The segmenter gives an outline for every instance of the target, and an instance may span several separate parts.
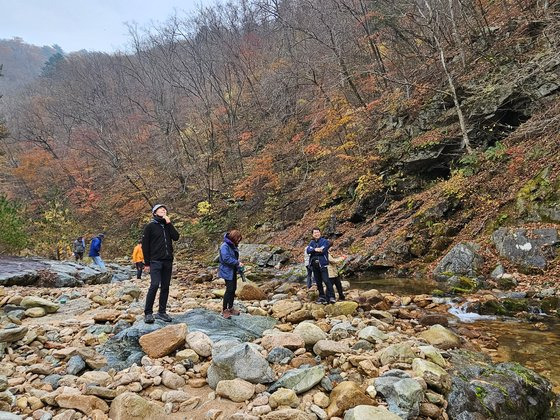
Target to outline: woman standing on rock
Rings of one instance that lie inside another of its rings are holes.
[[[239,311],[233,308],[235,293],[237,285],[237,274],[239,270],[244,265],[239,260],[239,255],[238,246],[242,238],[241,233],[237,230],[232,230],[224,235],[224,240],[220,247],[219,260],[219,269],[218,273],[220,277],[224,279],[226,283],[226,291],[223,300],[223,310],[222,314],[224,318],[229,319],[233,315],[239,315]]]

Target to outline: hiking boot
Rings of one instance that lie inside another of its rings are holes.
[[[231,315],[237,316],[240,315],[240,311],[236,309],[232,308],[229,309]]]
[[[154,322],[154,316],[151,314],[145,314],[145,323],[149,324],[153,324]]]
[[[168,314],[164,313],[157,313],[155,317],[165,322],[171,322],[172,320],[172,319]]]
[[[223,309],[222,315],[225,319],[229,319],[231,318],[231,314],[230,310],[226,309],[224,311]]]
[[[319,297],[316,302],[318,304],[327,304],[327,302],[325,298],[323,297]]]
[[[336,299],[334,298],[330,298],[329,300],[329,304],[333,304],[336,303]]]

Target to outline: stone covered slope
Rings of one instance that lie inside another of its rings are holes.
[[[513,418],[521,413],[525,419],[544,419],[553,396],[550,384],[536,374],[517,365],[495,365],[477,355],[478,344],[441,325],[447,323],[447,306],[430,296],[400,297],[375,291],[348,290],[348,300],[325,306],[312,303],[313,294],[296,284],[273,281],[260,285],[248,284],[240,289],[242,315],[229,321],[219,318],[223,280],[219,279],[204,283],[179,282],[172,287],[169,308],[176,320],[171,325],[160,322],[148,326],[142,322],[142,298],[147,288],[147,281],[63,290],[32,288],[4,288],[1,336],[4,354],[0,370],[2,387],[1,410],[15,412],[22,416],[53,416],[57,419],[70,418],[122,419],[145,418],[278,419],[414,419]],[[37,318],[28,317],[17,307],[26,299],[47,305],[39,297],[65,312],[64,318],[58,318],[56,313]],[[202,274],[192,270],[186,278],[198,278]],[[531,404],[520,404],[529,398]]]

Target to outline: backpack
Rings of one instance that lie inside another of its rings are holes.
[[[74,248],[76,253],[83,253],[85,250],[85,246],[84,248],[83,242],[79,241],[75,241],[74,244]]]

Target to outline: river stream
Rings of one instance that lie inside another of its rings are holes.
[[[498,339],[499,347],[491,353],[492,359],[497,362],[504,362],[511,361],[520,363],[534,370],[551,381],[556,393],[560,393],[560,319],[551,317],[544,317],[544,321],[537,323],[529,321],[523,321],[513,318],[490,316],[482,316],[475,313],[466,312],[460,303],[456,303],[449,299],[442,299],[442,303],[448,303],[450,307],[450,313],[456,317],[450,323],[458,325],[462,323],[468,323],[473,327]],[[400,295],[430,294],[439,287],[434,281],[427,279],[389,278],[374,278],[361,276],[348,279],[353,287],[364,290],[375,288],[382,292],[388,292]]]

